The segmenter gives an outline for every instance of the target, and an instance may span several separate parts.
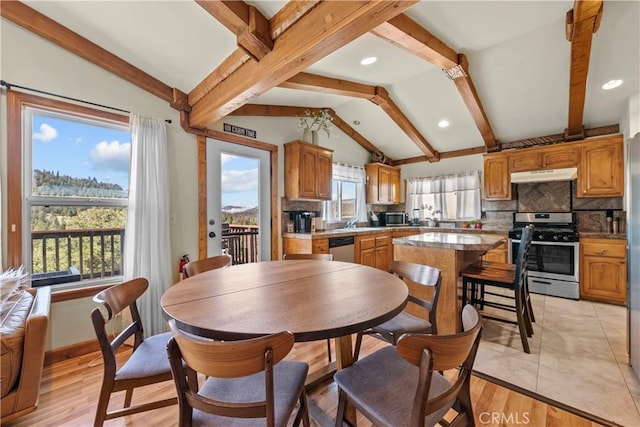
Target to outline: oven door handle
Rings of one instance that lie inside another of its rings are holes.
[[[578,245],[578,242],[565,242],[555,241],[551,242],[545,241],[532,241],[531,245],[536,245],[557,246],[573,246]],[[512,243],[516,243],[518,244],[522,241],[518,240],[512,240]]]

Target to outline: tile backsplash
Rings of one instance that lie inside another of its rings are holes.
[[[607,232],[607,214],[613,215],[614,218],[619,218],[620,224],[619,233],[625,233],[626,227],[626,214],[623,210],[623,199],[619,197],[595,198],[577,198],[576,181],[557,181],[555,182],[526,183],[515,185],[514,200],[506,201],[482,201],[482,208],[485,218],[483,222],[486,228],[501,229],[508,229],[512,227],[513,212],[576,212],[577,231],[588,232]]]

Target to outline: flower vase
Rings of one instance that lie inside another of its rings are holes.
[[[311,141],[313,145],[319,145],[319,138],[318,131],[316,130],[312,130],[311,133]]]
[[[311,135],[311,131],[308,129],[304,129],[303,132],[302,140],[305,142],[310,143],[312,142]]]

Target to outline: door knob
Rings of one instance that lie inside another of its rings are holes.
[[[207,235],[211,238],[217,237],[216,236],[215,232],[211,231],[213,232],[211,232]]]

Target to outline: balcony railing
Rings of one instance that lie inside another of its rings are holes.
[[[258,262],[259,258],[258,254],[259,252],[258,244],[259,226],[250,225],[222,224],[222,236],[221,243],[223,252],[227,253],[232,256],[234,265],[247,263]]]
[[[123,274],[122,269],[125,233],[123,228],[105,229],[59,230],[31,231],[32,251],[32,274],[68,271],[73,267],[79,269],[81,280],[104,278]],[[258,241],[259,227],[250,225],[223,224],[221,243],[223,251],[233,256],[233,264],[241,264],[259,261],[259,252]]]
[[[121,228],[104,229],[58,230],[32,231],[31,235],[32,245],[32,274],[66,271],[75,266],[79,271],[81,280],[102,278],[121,275],[124,245],[125,230]]]

